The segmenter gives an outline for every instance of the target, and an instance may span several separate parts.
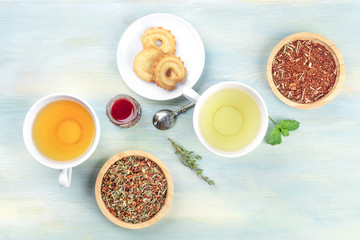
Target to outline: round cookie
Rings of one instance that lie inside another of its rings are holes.
[[[175,88],[175,84],[181,82],[185,79],[186,73],[186,69],[182,60],[174,55],[169,55],[167,54],[157,59],[153,66],[152,72],[157,86],[161,87],[169,91],[174,89]]]
[[[150,47],[144,49],[136,55],[133,65],[133,69],[137,76],[141,79],[148,82],[153,82],[152,68],[155,61],[164,54],[160,49],[154,47]]]
[[[155,47],[160,49],[161,50],[166,54],[174,54],[176,50],[176,44],[175,37],[172,35],[170,30],[167,30],[161,27],[156,28],[150,27],[152,28],[147,29],[141,37],[141,41],[143,45],[143,48],[151,47]]]

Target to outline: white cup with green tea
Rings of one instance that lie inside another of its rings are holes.
[[[265,103],[259,94],[252,88],[242,83],[229,81],[216,84],[206,90],[201,96],[191,89],[188,89],[184,94],[188,99],[196,103],[193,116],[193,124],[196,135],[202,144],[210,151],[220,156],[227,157],[239,157],[249,153],[255,149],[262,141],[266,133],[268,125],[268,112]]]
[[[98,144],[100,136],[100,125],[96,114],[89,104],[77,97],[65,94],[53,94],[44,97],[37,101],[29,110],[25,118],[23,128],[23,136],[25,144],[32,157],[45,166],[56,169],[60,169],[59,181],[60,187],[69,187],[71,183],[72,167],[78,166],[89,158],[95,150]]]

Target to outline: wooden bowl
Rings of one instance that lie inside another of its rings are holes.
[[[128,150],[115,155],[108,160],[103,166],[100,170],[98,176],[96,180],[95,189],[95,195],[97,203],[101,211],[110,221],[119,226],[124,228],[131,229],[139,229],[147,227],[155,223],[161,219],[165,214],[169,208],[171,204],[173,197],[174,188],[173,187],[173,181],[170,173],[162,161],[157,158],[149,153],[137,150]],[[149,220],[144,222],[134,224],[125,222],[114,216],[110,213],[101,197],[101,186],[104,175],[113,164],[120,159],[131,156],[145,157],[149,159],[156,163],[161,169],[164,174],[168,184],[168,188],[166,196],[165,203],[162,207],[158,213]]]
[[[328,39],[320,35],[312,33],[305,32],[291,35],[287,37],[278,43],[272,51],[269,57],[267,64],[267,79],[271,89],[276,96],[283,102],[292,107],[300,109],[312,109],[320,107],[331,101],[338,93],[342,86],[345,76],[345,71],[344,62],[341,54],[337,47]],[[298,40],[310,40],[314,42],[319,43],[332,53],[335,61],[336,66],[337,76],[333,87],[330,92],[320,99],[312,103],[303,104],[295,102],[283,96],[278,90],[275,85],[273,80],[272,71],[272,66],[273,60],[280,49],[286,44]]]

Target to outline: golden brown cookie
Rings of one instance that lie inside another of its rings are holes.
[[[155,61],[164,54],[160,49],[154,47],[150,47],[144,49],[136,55],[133,65],[133,69],[137,76],[141,79],[149,82],[153,82],[152,68]]]
[[[181,82],[185,79],[186,73],[186,69],[184,65],[184,63],[180,58],[173,55],[166,54],[157,59],[153,66],[152,71],[154,78],[155,81],[157,85],[158,86],[170,91],[174,89],[175,88],[175,84]]]
[[[155,28],[151,28],[147,29],[141,37],[141,41],[143,45],[143,48],[151,47],[155,47],[158,48],[167,54],[171,54],[175,53],[176,49],[176,44],[175,37],[172,35],[170,30],[167,30],[161,27]]]

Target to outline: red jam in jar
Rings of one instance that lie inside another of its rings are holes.
[[[123,94],[121,94],[116,96],[111,99],[110,100],[107,105],[107,115],[110,121],[114,124],[123,128],[126,128],[134,126],[140,119],[141,115],[141,109],[139,104],[135,99],[130,96]]]
[[[123,121],[130,117],[134,112],[134,107],[132,103],[129,100],[125,99],[117,99],[113,104],[111,108],[111,116],[117,121]]]

